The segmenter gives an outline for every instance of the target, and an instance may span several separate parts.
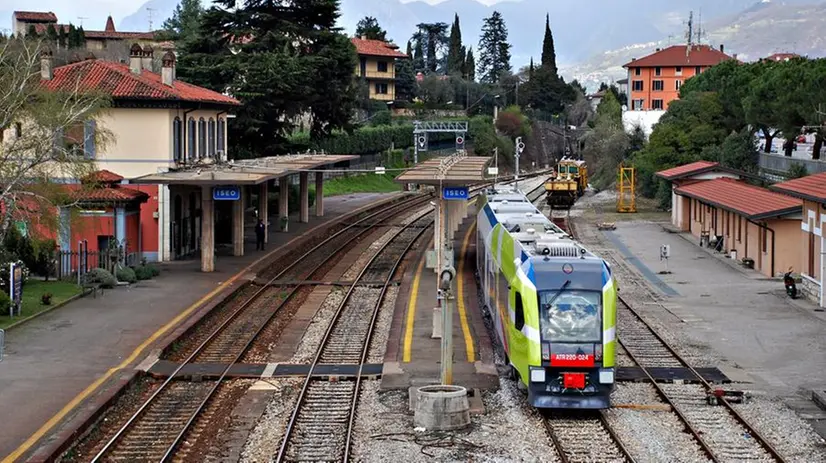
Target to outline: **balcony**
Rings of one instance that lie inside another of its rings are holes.
[[[360,76],[369,79],[378,79],[395,80],[395,75],[394,70],[388,68],[388,72],[383,72],[368,70],[364,73],[366,75]]]

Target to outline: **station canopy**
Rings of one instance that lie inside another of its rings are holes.
[[[410,184],[410,183],[426,185],[471,185],[484,183],[490,180],[485,171],[486,166],[494,159],[490,157],[453,155],[455,156],[436,158],[420,163],[413,168],[406,171],[395,179],[396,183]]]
[[[132,179],[129,183],[140,184],[212,185],[255,185],[303,171],[316,169],[359,158],[355,155],[284,155],[244,160],[234,160],[227,163],[215,164],[202,164],[184,167],[166,172],[151,174]]]

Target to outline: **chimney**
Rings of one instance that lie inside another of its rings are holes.
[[[660,52],[661,50],[661,48],[656,48],[656,52]]]
[[[132,73],[140,75],[141,73],[141,64],[143,51],[139,44],[136,43],[131,46],[130,51],[130,57],[129,66]]]
[[[366,35],[362,35],[361,38],[363,40],[367,40],[367,36]]]
[[[153,63],[154,51],[152,47],[148,44],[144,46],[142,55],[141,64],[142,69],[146,70],[153,73]]]
[[[725,51],[724,44],[720,44],[720,48],[719,46],[720,52],[725,53]]]
[[[52,80],[53,76],[53,61],[52,52],[47,49],[42,51],[40,56],[41,62],[41,80]]]
[[[167,51],[162,58],[162,70],[161,75],[163,84],[168,86],[172,86],[175,79],[175,66],[176,60],[175,55],[171,51]]]

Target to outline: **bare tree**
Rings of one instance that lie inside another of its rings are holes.
[[[70,205],[74,199],[54,179],[82,179],[95,169],[94,161],[87,149],[93,145],[100,151],[111,139],[111,134],[102,125],[92,121],[102,116],[110,101],[107,95],[86,91],[80,81],[69,82],[59,88],[50,88],[52,53],[38,41],[13,39],[0,43],[0,170],[0,242],[13,220],[24,220],[32,214],[31,207],[39,210],[35,217],[41,222],[48,221],[50,214],[43,209],[44,204],[55,206]]]

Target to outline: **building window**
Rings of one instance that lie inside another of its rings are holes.
[[[94,159],[96,156],[96,121],[93,119],[85,122],[83,126],[83,151],[87,159]]]
[[[677,66],[675,69],[675,74],[678,76],[682,76],[682,68],[681,66]]]
[[[664,89],[664,81],[662,80],[654,80],[652,83],[653,90],[656,91],[663,91]]]
[[[661,76],[662,72],[662,68],[660,67],[655,67],[655,75],[657,76]]]
[[[206,123],[204,118],[200,118],[198,124],[198,150],[199,158],[204,158],[206,155],[207,135],[206,132]]]
[[[376,87],[376,94],[385,95],[389,94],[388,93],[388,85],[385,83],[377,83],[375,89]]]
[[[183,125],[181,119],[178,117],[176,117],[173,122],[173,157],[176,162],[181,162],[183,159]]]
[[[695,69],[695,75],[701,74],[702,71],[702,67],[700,66],[696,66]]]
[[[216,128],[214,119],[210,118],[208,124],[208,157],[214,157],[216,146],[215,148],[216,137],[216,133],[215,135]]]
[[[680,90],[682,85],[682,81],[680,80],[676,80],[675,83],[675,90],[679,91]]]
[[[634,75],[636,76],[640,76],[641,74],[641,68],[634,68]]]
[[[664,109],[663,99],[655,99],[653,100],[652,101],[652,109],[656,110],[660,110]]]
[[[193,117],[188,120],[188,128],[187,126],[188,134],[188,156],[189,160],[194,160],[196,157],[196,123]]]
[[[632,101],[632,110],[643,110],[644,108],[644,100],[642,99],[636,99]]]
[[[377,66],[377,71],[381,73],[387,73],[388,71],[388,62],[384,61],[378,61]]]
[[[641,80],[634,80],[632,83],[632,90],[635,91],[643,91],[644,86],[643,85],[643,81]]]
[[[225,120],[221,118],[218,119],[217,139],[218,151],[222,152],[222,155],[225,150],[226,127]]]

